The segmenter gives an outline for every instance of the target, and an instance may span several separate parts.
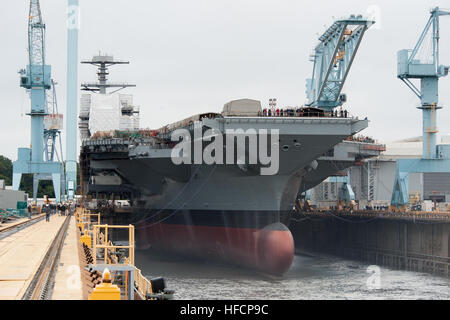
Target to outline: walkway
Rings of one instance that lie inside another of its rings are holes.
[[[52,300],[83,300],[83,294],[81,282],[81,274],[79,264],[77,229],[74,216],[72,216],[70,222],[67,235],[62,249],[58,266],[55,277],[55,283],[52,296]]]
[[[56,215],[52,215],[49,223],[43,220],[12,235],[0,241],[0,300],[8,300],[21,299],[33,277],[40,265],[46,253],[64,221],[65,217],[61,217]]]

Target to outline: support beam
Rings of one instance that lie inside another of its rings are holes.
[[[78,103],[78,41],[79,19],[79,0],[68,0],[68,22],[67,65],[67,112],[66,119],[66,187],[68,199],[73,200],[75,195],[77,183],[77,125]]]
[[[396,178],[394,184],[393,193],[391,203],[393,205],[401,206],[409,204],[409,197],[408,182],[409,174],[414,172],[419,173],[427,173],[431,172],[438,173],[442,173],[449,172],[450,164],[450,159],[441,158],[443,159],[397,159],[397,169]]]

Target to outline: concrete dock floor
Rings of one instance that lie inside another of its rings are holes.
[[[81,274],[79,264],[79,262],[77,232],[75,217],[71,216],[67,234],[61,253],[55,277],[55,282],[52,296],[52,300],[83,300],[83,294],[81,282]]]
[[[13,222],[5,223],[0,224],[0,231],[4,230],[4,229],[18,225],[29,220],[27,217],[25,218],[21,218],[14,221]],[[39,214],[38,215],[34,215],[33,214],[32,219],[34,219],[45,216],[45,214]]]
[[[39,267],[46,253],[64,221],[65,217],[61,217],[56,215],[52,215],[49,223],[44,220],[36,223],[0,241],[0,300],[8,300],[21,299],[34,275]]]

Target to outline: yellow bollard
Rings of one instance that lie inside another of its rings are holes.
[[[82,229],[84,222],[83,224],[82,218],[81,216],[77,216],[76,219],[77,223],[77,227],[80,229]]]
[[[84,243],[87,247],[91,248],[92,243],[91,238],[87,233],[87,230],[85,229],[82,236],[80,238],[80,243]]]
[[[111,279],[111,274],[107,267],[106,269],[105,267],[102,278],[102,283],[97,285],[89,297],[89,300],[120,300],[120,290],[117,285],[115,285],[111,284],[112,280]]]

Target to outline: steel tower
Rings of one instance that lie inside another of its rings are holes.
[[[398,59],[398,67],[397,74],[398,78],[404,82],[420,100],[421,104],[418,108],[422,110],[423,118],[423,152],[422,159],[398,159],[396,177],[391,202],[394,205],[403,206],[409,203],[408,183],[409,173],[414,172],[450,172],[450,146],[446,145],[436,145],[437,125],[437,110],[443,108],[438,103],[438,79],[448,75],[449,66],[444,66],[439,64],[439,42],[440,38],[439,17],[441,16],[450,15],[450,12],[441,10],[437,7],[430,11],[430,17],[418,41],[413,50],[400,50],[397,55]],[[410,80],[415,79],[420,80],[420,89]]]
[[[31,118],[31,148],[19,148],[18,153],[18,160],[13,163],[13,190],[19,190],[22,174],[33,174],[33,197],[36,201],[39,180],[52,180],[57,203],[61,201],[61,191],[65,189],[61,182],[64,176],[64,169],[61,161],[55,161],[54,155],[56,150],[55,146],[56,138],[59,134],[62,128],[59,122],[62,116],[54,114],[56,100],[51,100],[49,105],[48,95],[48,91],[54,84],[51,79],[51,66],[45,64],[45,25],[42,19],[39,0],[30,0],[30,6],[28,22],[28,44],[29,60],[26,70],[20,70],[20,86],[26,89],[30,94],[31,106],[31,110],[28,114]]]
[[[98,69],[97,73],[99,82],[95,83],[83,83],[81,86],[84,91],[98,92],[100,94],[111,94],[121,90],[128,87],[137,87],[133,84],[119,83],[108,83],[109,67],[116,65],[125,64],[129,64],[129,61],[120,61],[114,60],[113,56],[103,55],[100,52],[99,55],[93,57],[91,61],[82,61],[81,64],[89,64],[97,67]],[[108,88],[112,88],[115,90],[108,92]]]

